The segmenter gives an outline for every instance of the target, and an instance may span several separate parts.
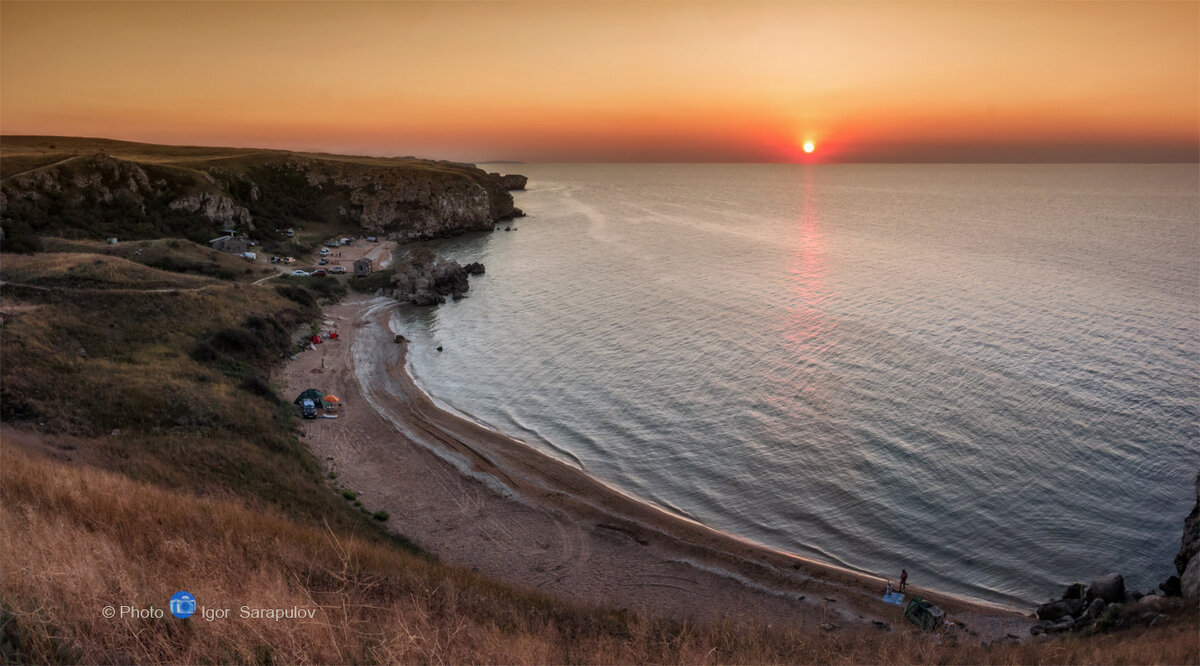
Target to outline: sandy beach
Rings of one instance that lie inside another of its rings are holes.
[[[397,343],[388,325],[389,313],[399,305],[391,298],[353,297],[325,309],[324,330],[337,331],[340,337],[301,354],[281,371],[280,384],[289,398],[310,387],[340,396],[344,408],[337,419],[301,420],[305,441],[327,470],[336,473],[335,486],[356,491],[368,510],[387,510],[389,528],[410,538],[441,559],[519,587],[536,589],[556,597],[684,619],[752,618],[834,631],[880,631],[879,622],[895,630],[910,630],[900,608],[880,601],[887,580],[836,568],[755,545],[667,513],[615,491],[577,469],[543,455],[519,441],[439,408],[413,381],[404,368],[407,342]],[[908,592],[934,600],[972,637],[984,640],[1027,635],[1031,621],[1025,613],[935,594],[910,585]],[[896,562],[896,577],[905,563]]]

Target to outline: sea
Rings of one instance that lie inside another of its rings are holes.
[[[1144,592],[1170,575],[1200,468],[1200,165],[782,165],[528,164],[504,168],[529,176],[528,188],[514,197],[527,216],[485,232],[437,242],[439,252],[461,262],[484,262],[487,275],[472,278],[468,298],[434,308],[396,307],[392,325],[412,339],[408,371],[435,400],[666,511],[774,549],[895,580],[905,568],[911,584],[990,603],[1023,608],[1058,595],[1065,584],[1113,571]]]

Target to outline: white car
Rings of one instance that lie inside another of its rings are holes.
[[[310,273],[306,272],[307,271],[297,269],[292,271],[290,275],[297,277],[306,277],[310,276]]]
[[[346,269],[342,266],[335,266],[329,269],[329,273],[334,274],[342,274],[346,273]]]

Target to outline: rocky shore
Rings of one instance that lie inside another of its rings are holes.
[[[1196,504],[1184,523],[1181,548],[1174,561],[1179,576],[1173,576],[1159,585],[1159,591],[1142,592],[1127,589],[1122,575],[1109,573],[1093,578],[1088,586],[1078,582],[1068,586],[1059,599],[1049,601],[1039,606],[1036,612],[1039,622],[1030,628],[1031,635],[1073,632],[1087,634],[1094,634],[1137,625],[1153,626],[1170,618],[1167,612],[1181,608],[1194,613],[1200,600],[1200,557],[1196,556],[1200,548],[1200,472],[1196,477]]]
[[[485,274],[485,267],[481,263],[475,262],[462,266],[458,262],[438,257],[430,248],[420,248],[398,263],[392,279],[392,296],[401,301],[423,306],[434,305],[444,303],[447,296],[455,300],[463,298],[469,289],[469,276]]]

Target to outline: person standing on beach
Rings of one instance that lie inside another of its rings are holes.
[[[900,577],[899,586],[899,591],[904,592],[908,575],[906,570],[902,568],[902,572]]]

